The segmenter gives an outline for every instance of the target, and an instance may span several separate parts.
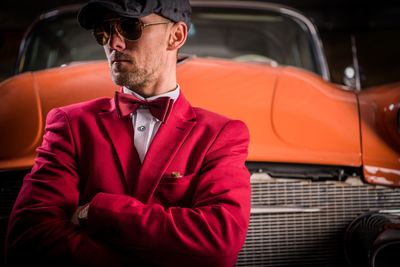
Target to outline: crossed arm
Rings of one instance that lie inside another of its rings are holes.
[[[232,266],[245,238],[249,218],[250,204],[250,194],[249,175],[243,164],[247,154],[248,136],[247,130],[242,123],[235,121],[228,122],[220,132],[210,148],[199,173],[199,181],[193,194],[191,207],[165,207],[159,204],[143,204],[132,196],[111,194],[100,192],[90,202],[87,225],[83,228],[71,221],[79,202],[79,172],[77,167],[74,143],[66,115],[59,111],[55,111],[49,114],[46,130],[42,146],[38,150],[38,155],[32,171],[26,178],[10,219],[8,238],[8,255],[11,262],[17,262],[27,255],[45,263],[55,261],[78,266],[119,266],[136,261],[140,257],[143,261],[154,260],[151,255],[157,255],[158,264],[163,265],[173,255],[178,266],[196,262],[206,263],[212,266]]]

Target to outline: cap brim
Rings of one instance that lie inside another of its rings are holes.
[[[103,20],[111,14],[118,16],[130,17],[135,18],[139,17],[139,14],[133,14],[132,12],[128,13],[125,11],[118,5],[112,2],[105,2],[97,1],[95,2],[91,2],[85,5],[80,11],[78,15],[78,21],[81,26],[86,29],[89,30],[93,29],[95,24]]]

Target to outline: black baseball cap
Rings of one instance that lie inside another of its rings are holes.
[[[95,24],[103,19],[105,14],[111,11],[112,12],[119,16],[133,18],[138,18],[146,16],[152,13],[154,13],[164,17],[174,22],[183,21],[190,28],[190,23],[191,9],[189,0],[90,0],[87,4],[83,6],[78,15],[78,23],[84,28],[88,30],[93,29]]]

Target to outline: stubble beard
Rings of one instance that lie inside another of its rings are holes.
[[[153,76],[153,71],[140,68],[134,63],[131,69],[129,70],[120,69],[117,67],[111,67],[111,72],[112,78],[114,83],[120,86],[124,86],[130,89],[138,88],[142,88],[146,86],[150,81],[152,76]]]

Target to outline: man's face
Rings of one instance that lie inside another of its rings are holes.
[[[126,40],[113,29],[110,40],[104,47],[107,58],[109,63],[113,81],[118,85],[127,87],[131,89],[142,88],[152,84],[156,83],[166,66],[165,58],[167,50],[170,24],[161,24],[145,27],[143,30],[141,37],[135,41]],[[168,20],[155,14],[151,14],[140,19],[144,24],[151,23],[166,22]]]

